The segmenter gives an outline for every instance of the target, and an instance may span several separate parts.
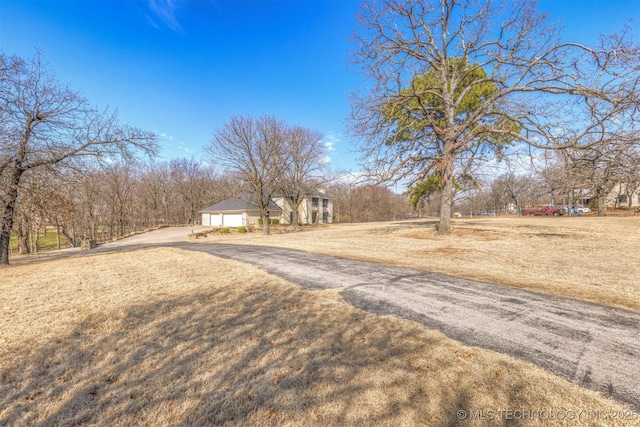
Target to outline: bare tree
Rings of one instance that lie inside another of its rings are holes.
[[[640,48],[632,43],[627,32],[601,38],[599,47],[561,41],[559,33],[546,17],[537,13],[534,2],[469,0],[429,0],[413,2],[401,0],[382,0],[366,4],[359,17],[360,31],[354,36],[358,46],[352,58],[373,85],[355,93],[351,117],[351,132],[362,140],[363,157],[368,172],[382,180],[407,180],[412,186],[435,176],[441,184],[439,234],[450,233],[456,162],[463,165],[486,158],[504,155],[511,143],[519,142],[542,149],[591,146],[595,144],[638,140],[640,117],[637,113],[640,81]]]
[[[107,165],[103,168],[102,173],[101,193],[108,210],[107,214],[109,227],[109,236],[112,237],[116,236],[121,237],[125,235],[127,229],[134,232],[131,222],[131,210],[134,204],[134,194],[137,181],[137,168],[134,164],[126,162],[120,162]]]
[[[140,181],[137,189],[143,208],[143,216],[144,220],[149,226],[154,227],[171,222],[171,216],[169,212],[169,208],[173,200],[172,188],[170,174],[169,164],[165,162],[159,163],[151,162],[143,166],[140,176]]]
[[[4,187],[1,191],[2,227],[0,235],[0,264],[9,264],[9,240],[22,181],[27,171],[43,167],[54,168],[77,159],[92,157],[114,159],[120,156],[131,156],[136,148],[150,154],[156,151],[155,134],[125,125],[119,125],[116,112],[94,110],[80,94],[59,83],[43,65],[38,54],[29,62],[0,54],[0,139],[2,143],[0,150],[0,181]]]
[[[533,189],[536,184],[532,176],[515,175],[511,170],[497,177],[491,184],[491,194],[495,204],[507,209],[509,205],[513,204],[516,212],[520,212],[521,207],[526,204],[532,202],[535,198]]]
[[[106,182],[104,173],[88,165],[86,169],[82,170],[70,169],[61,174],[61,179],[58,183],[58,189],[62,200],[66,201],[62,209],[57,210],[56,220],[61,232],[73,247],[79,246],[83,237],[88,236],[92,239],[106,238],[106,231],[102,227],[102,222],[110,219],[110,208],[107,204],[105,193]]]
[[[205,151],[214,163],[235,174],[237,179],[249,188],[253,200],[257,205],[263,221],[263,232],[266,236],[270,233],[268,208],[273,196],[281,187],[280,177],[281,177],[279,160],[282,159],[281,152],[286,139],[285,124],[268,115],[257,118],[242,116],[233,116],[221,128],[215,131],[211,143],[205,147]]]
[[[637,195],[638,185],[640,182],[640,156],[630,156],[625,163],[625,173],[620,177],[620,181],[624,184],[624,192],[626,200],[627,211],[631,209],[633,205],[633,197]]]
[[[309,192],[309,184],[314,180],[318,180],[324,166],[324,160],[326,149],[322,141],[322,136],[320,132],[299,126],[284,129],[286,136],[279,151],[280,158],[278,162],[280,166],[276,169],[280,174],[278,179],[283,196],[291,208],[293,215],[292,225],[299,225],[299,208],[304,198]]]
[[[331,195],[333,199],[334,222],[344,222],[348,221],[348,198],[351,191],[356,185],[355,178],[347,172],[343,170],[329,170],[326,175],[324,184]]]
[[[59,198],[56,186],[57,176],[54,172],[43,168],[32,170],[24,174],[22,183],[23,189],[16,203],[17,208],[14,220],[14,230],[18,239],[18,250],[19,254],[32,253],[37,253],[39,249],[39,231],[44,230],[46,233],[46,226],[50,219],[54,217],[56,211],[63,208],[63,201]]]
[[[181,219],[180,223],[195,224],[199,219],[199,210],[208,204],[222,200],[227,194],[224,190],[222,181],[215,171],[213,167],[195,159],[188,159],[182,158],[173,160],[169,162],[171,180],[175,193],[177,213]]]
[[[385,187],[376,185],[360,185],[351,190],[348,197],[348,202],[349,222],[356,222],[387,221],[399,218],[403,218],[408,210],[408,202],[405,196],[393,193],[390,189]]]
[[[569,149],[558,153],[553,157],[554,161],[541,173],[546,179],[548,185],[554,185],[569,192],[570,204],[573,204],[574,194],[578,194],[584,198],[588,195],[597,199],[598,215],[606,215],[607,197],[617,184],[624,191],[628,201],[635,188],[635,183],[640,182],[640,174],[637,169],[640,164],[640,149],[636,143],[624,140],[597,143],[586,149],[574,150]]]

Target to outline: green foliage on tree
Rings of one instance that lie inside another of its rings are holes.
[[[513,133],[520,133],[520,127],[517,123],[504,118],[499,104],[491,99],[498,91],[496,84],[489,79],[485,70],[477,64],[468,65],[466,58],[452,58],[447,60],[445,75],[447,80],[443,83],[441,70],[432,68],[423,75],[415,76],[408,87],[400,91],[397,96],[391,98],[384,110],[383,115],[392,129],[387,138],[386,145],[391,146],[398,144],[420,142],[417,151],[425,155],[441,141],[444,133],[454,131],[450,126],[464,126],[466,120],[472,123],[457,138],[456,151],[468,150],[481,144],[487,144],[494,151],[500,153],[502,145],[514,142]],[[469,120],[481,110],[483,116],[478,120]],[[483,108],[485,103],[492,106],[488,109]],[[434,161],[437,157],[431,156]]]
[[[446,126],[445,117],[446,104],[443,100],[442,82],[439,69],[431,68],[426,74],[414,76],[409,87],[400,91],[399,95],[390,101],[385,114],[390,121],[395,121],[398,129],[399,140],[412,135],[412,130],[428,127],[441,128]],[[495,85],[486,80],[487,76],[485,71],[476,65],[469,67],[465,58],[452,58],[447,61],[447,75],[457,76],[447,83],[447,90],[453,89],[453,98],[458,100],[455,109],[455,117],[462,117],[474,112],[480,103],[486,100],[496,92]]]
[[[416,207],[421,201],[430,199],[430,198],[440,194],[442,187],[442,177],[435,173],[428,176],[426,180],[413,185],[403,194],[408,197],[410,206]],[[471,189],[472,188],[479,188],[478,182],[470,175],[464,175],[457,178],[453,176],[452,183],[455,192],[459,192]]]

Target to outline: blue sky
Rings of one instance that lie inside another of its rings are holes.
[[[253,1],[231,0],[1,0],[0,5],[0,50],[29,59],[37,48],[59,79],[80,91],[96,106],[117,108],[122,121],[159,133],[163,158],[200,157],[214,130],[222,126],[229,117],[240,114],[253,115],[270,114],[291,124],[298,124],[321,131],[330,149],[332,167],[356,170],[356,154],[345,132],[345,120],[350,108],[349,95],[361,82],[356,69],[347,67],[348,53],[353,47],[348,39],[356,28],[355,16],[361,2],[348,0],[309,0]],[[564,24],[566,38],[584,42],[594,42],[599,33],[611,33],[621,29],[628,20],[633,18],[634,37],[637,42],[640,17],[640,0],[543,0],[538,8]]]

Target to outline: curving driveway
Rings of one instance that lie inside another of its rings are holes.
[[[342,288],[341,295],[354,306],[380,314],[393,314],[419,322],[465,344],[498,351],[538,365],[581,385],[627,404],[636,411],[640,410],[640,313],[574,300],[433,273],[280,248],[226,244],[194,244],[187,242],[186,235],[192,228],[174,228],[151,232],[101,246],[96,252],[159,246],[171,246],[249,263],[306,288],[315,289]],[[192,227],[197,232],[202,227]]]

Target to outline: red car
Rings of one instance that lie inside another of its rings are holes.
[[[536,216],[541,215],[548,215],[559,216],[565,214],[565,209],[561,207],[543,206],[544,207],[523,209],[522,211],[522,215]]]

